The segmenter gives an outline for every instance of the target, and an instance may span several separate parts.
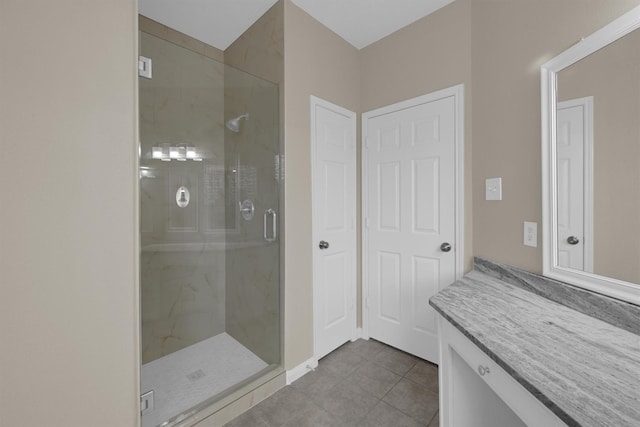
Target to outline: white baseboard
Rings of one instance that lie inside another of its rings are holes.
[[[297,380],[309,372],[316,369],[318,365],[318,361],[313,357],[290,370],[286,370],[286,384],[289,385]]]
[[[352,342],[364,337],[363,334],[363,329],[361,328],[356,328],[354,335],[351,340]]]

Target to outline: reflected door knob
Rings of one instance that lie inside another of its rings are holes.
[[[441,251],[445,252],[449,252],[450,251],[452,247],[450,243],[445,242],[443,243],[442,243],[440,247]]]
[[[322,250],[329,248],[329,243],[323,240],[319,242],[319,248]]]
[[[575,245],[579,243],[579,239],[578,238],[574,236],[571,236],[567,238],[567,243],[571,245]]]

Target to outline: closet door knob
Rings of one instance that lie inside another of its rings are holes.
[[[567,238],[567,243],[572,244],[570,245],[575,245],[579,243],[579,239],[578,238],[574,236],[571,236]]]
[[[319,248],[322,250],[329,248],[329,243],[323,240],[319,242]]]
[[[443,243],[442,243],[440,247],[441,251],[445,252],[449,252],[450,251],[452,247],[450,243],[445,242]]]

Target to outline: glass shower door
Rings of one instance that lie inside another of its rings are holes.
[[[277,219],[279,180],[276,164],[279,143],[278,90],[276,85],[227,66],[203,55],[141,31],[140,52],[152,60],[152,78],[140,78],[140,195],[142,338],[141,390],[144,396],[142,423],[143,427],[173,424],[279,366],[281,361],[279,244]],[[250,114],[235,126],[226,127],[224,123],[244,113]]]

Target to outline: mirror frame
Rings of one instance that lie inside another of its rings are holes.
[[[640,6],[638,6],[545,63],[541,68],[542,146],[542,195],[543,217],[543,275],[555,279],[595,292],[640,305],[640,285],[608,277],[557,266],[557,200],[556,135],[557,89],[557,73],[637,29],[640,28]]]

